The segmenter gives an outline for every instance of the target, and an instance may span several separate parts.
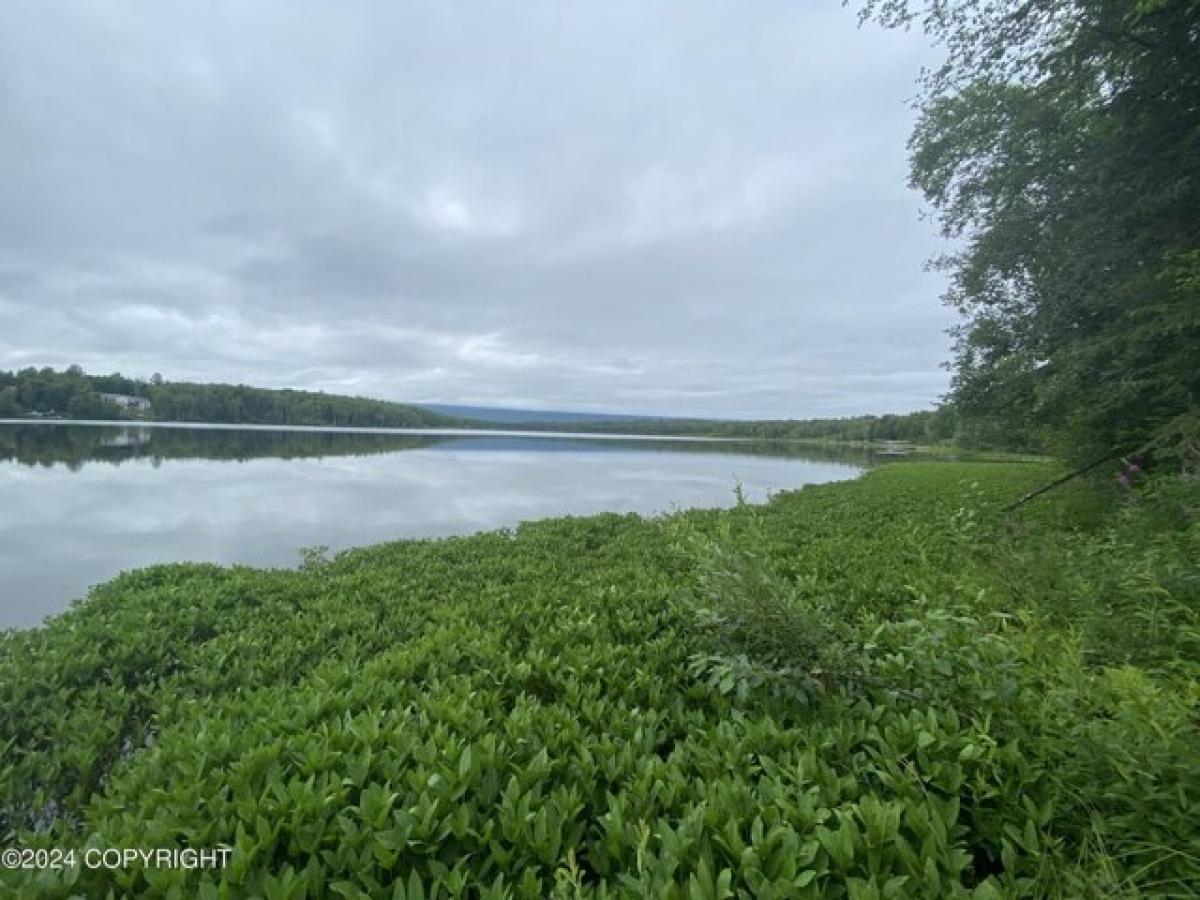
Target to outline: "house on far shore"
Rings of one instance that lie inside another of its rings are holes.
[[[893,440],[885,440],[883,449],[877,451],[877,455],[892,456],[905,456],[912,452],[912,448],[903,441]]]
[[[149,411],[151,407],[150,401],[146,398],[132,395],[109,393],[100,393],[99,396],[104,400],[126,409],[141,412]]]

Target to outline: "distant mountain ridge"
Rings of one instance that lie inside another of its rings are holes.
[[[442,415],[463,419],[500,424],[519,424],[535,422],[582,422],[606,423],[662,420],[668,417],[613,413],[595,413],[558,410],[541,410],[448,404],[426,404],[416,404],[423,408]]]

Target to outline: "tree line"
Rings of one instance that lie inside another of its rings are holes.
[[[111,420],[146,418],[165,421],[358,427],[447,427],[463,424],[460,420],[416,406],[372,399],[293,390],[274,390],[238,385],[163,381],[158,375],[148,381],[119,375],[88,375],[77,365],[60,372],[50,368],[28,368],[13,372],[0,371],[0,417],[49,416]],[[149,412],[133,411],[104,398],[104,393],[144,398],[151,404]]]
[[[997,448],[1032,451],[1038,448],[1021,441],[1013,441],[988,423],[963,420],[952,405],[942,405],[935,409],[909,413],[798,420],[727,420],[672,418],[652,418],[603,422],[534,421],[519,423],[519,427],[542,431],[585,431],[603,433],[659,434],[677,436],[756,438],[766,441],[800,440],[818,442],[864,442],[897,441],[914,444],[955,444],[970,448]]]
[[[119,375],[88,375],[77,365],[64,370],[27,368],[16,372],[0,371],[0,417],[52,416],[75,419],[140,420],[358,427],[469,427],[492,430],[519,428],[553,432],[580,431],[681,436],[754,438],[766,441],[803,440],[837,442],[900,441],[921,444],[955,443],[967,447],[997,447],[1026,450],[1035,448],[1019,441],[1014,442],[985,422],[964,420],[951,405],[913,413],[803,420],[729,420],[670,418],[633,419],[609,422],[532,421],[520,423],[499,423],[453,418],[416,406],[385,401],[293,390],[273,390],[237,385],[163,381],[158,375],[148,381]],[[151,403],[149,411],[135,411],[104,399],[104,393],[145,398]]]
[[[417,406],[386,401],[286,389],[274,390],[237,385],[163,381],[158,375],[146,381],[121,375],[89,375],[76,365],[64,370],[28,368],[14,372],[0,371],[0,417],[53,417],[106,420],[142,420],[349,427],[468,427],[490,430],[519,428],[552,432],[588,432],[679,436],[752,438],[765,441],[864,442],[899,441],[916,444],[954,444],[968,448],[993,448],[1029,451],[1038,449],[1027,432],[1007,433],[992,420],[966,418],[952,405],[910,413],[801,420],[720,420],[697,418],[647,418],[605,422],[537,421],[502,423],[453,418]],[[103,398],[107,394],[142,397],[152,404],[148,411],[134,411]]]
[[[896,28],[922,27],[942,47],[945,62],[923,77],[918,121],[909,143],[911,182],[936,209],[942,232],[959,248],[935,261],[952,279],[946,301],[963,315],[955,334],[952,399],[960,414],[1008,434],[1042,442],[1063,455],[1090,458],[1097,453],[1200,438],[1200,54],[1200,1],[1186,0],[863,0],[862,17]]]

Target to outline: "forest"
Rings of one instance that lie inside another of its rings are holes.
[[[763,440],[793,440],[819,442],[846,442],[863,443],[894,441],[924,445],[952,444],[969,449],[1002,449],[1035,452],[1039,446],[1026,440],[1012,442],[999,430],[989,430],[987,423],[964,422],[951,404],[944,404],[935,409],[903,414],[866,415],[839,418],[760,420],[661,418],[632,419],[615,422],[590,422],[583,424],[559,421],[532,421],[520,424],[525,428],[544,431],[585,431],[598,433],[659,434],[668,435],[748,438]]]
[[[923,28],[945,51],[944,63],[925,73],[916,103],[919,118],[909,141],[911,186],[925,196],[951,249],[932,263],[950,279],[945,301],[962,315],[953,342],[951,399],[960,416],[1020,441],[1035,442],[1066,458],[1084,459],[1102,454],[1191,445],[1200,404],[1200,115],[1200,7],[1194,0],[1077,0],[976,2],[865,0],[860,17],[893,28]]]
[[[147,381],[125,377],[118,373],[100,376],[86,374],[78,365],[63,370],[27,368],[16,372],[0,372],[0,418],[34,415],[84,419],[124,419],[147,418],[164,421],[354,427],[447,427],[462,425],[461,421],[416,406],[371,399],[285,389],[274,390],[238,385],[164,381],[159,375]],[[136,413],[104,398],[103,393],[144,398],[150,402],[149,413]]]
[[[369,427],[464,427],[497,430],[518,428],[537,431],[654,434],[677,436],[751,438],[764,441],[795,440],[837,442],[899,441],[925,445],[952,444],[969,449],[1001,449],[1032,452],[1040,448],[1028,440],[1007,440],[1005,432],[984,421],[964,421],[948,403],[936,409],[905,414],[805,420],[732,420],[647,417],[610,422],[531,421],[514,424],[452,418],[415,405],[293,390],[272,390],[235,385],[139,380],[118,375],[90,376],[74,365],[61,373],[49,368],[0,373],[0,417],[55,416],[77,419],[126,420],[149,419],[162,421]],[[152,403],[148,412],[135,412],[103,399],[102,393],[143,397]]]

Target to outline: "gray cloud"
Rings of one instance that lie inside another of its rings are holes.
[[[412,401],[468,402],[723,416],[803,416],[896,411],[924,406],[944,390],[947,312],[936,302],[943,284],[921,269],[935,242],[905,181],[904,145],[912,115],[905,102],[930,51],[915,36],[857,29],[853,12],[830,3],[616,3],[583,7],[548,3],[196,4],[40,0],[6,6],[0,35],[0,367],[78,362],[90,369],[338,390]]]

